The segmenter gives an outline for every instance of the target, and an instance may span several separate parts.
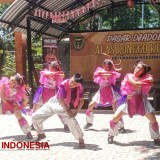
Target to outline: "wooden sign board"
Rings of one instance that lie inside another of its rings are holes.
[[[131,72],[132,74],[136,60],[141,60],[145,63],[149,65],[152,69],[151,73],[156,81],[160,80],[160,34],[159,30],[137,30],[133,31],[121,31],[99,32],[75,33],[70,33],[70,51],[71,55],[70,60],[70,71],[71,75],[75,73],[80,73],[84,76],[84,80],[91,81],[93,80],[93,73],[97,66],[102,66],[103,60],[109,57],[103,54],[108,54],[112,59],[115,64],[119,63],[119,59],[121,59],[121,65],[123,69],[120,71],[121,75],[120,80],[122,80],[127,72]]]

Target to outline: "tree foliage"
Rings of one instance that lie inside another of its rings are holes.
[[[159,28],[160,26],[160,7],[159,5],[145,4],[135,4],[133,8],[131,9],[129,9],[127,5],[107,7],[95,14],[94,16],[84,20],[79,23],[73,30],[78,31],[83,31],[88,30],[86,31],[105,30],[127,30],[131,29],[148,28]],[[144,8],[144,13],[143,11]]]
[[[0,17],[2,15],[9,6],[11,4],[4,3],[0,3]]]

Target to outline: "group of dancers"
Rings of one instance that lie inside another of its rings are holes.
[[[25,118],[22,114],[22,109],[28,104],[27,88],[24,82],[23,77],[19,74],[14,75],[10,79],[6,77],[2,77],[0,81],[0,103],[2,110],[2,115],[9,111],[15,115],[22,130],[27,136],[28,139],[32,139],[31,129],[35,129],[37,131],[38,135],[34,141],[40,141],[46,137],[46,136],[43,130],[43,122],[53,115],[57,114],[64,126],[64,130],[69,130],[79,142],[79,148],[85,148],[85,143],[83,137],[83,132],[79,125],[79,124],[75,117],[82,107],[84,103],[82,81],[83,83],[83,78],[81,74],[77,73],[70,78],[66,79],[58,61],[53,61],[48,66],[48,68],[40,72],[40,85],[35,94],[33,100],[33,108],[30,113],[32,116],[32,126],[30,126]],[[119,132],[125,132],[122,116],[127,113],[132,118],[136,114],[144,116],[149,120],[149,128],[151,137],[154,141],[154,144],[160,146],[160,139],[159,126],[154,113],[154,109],[146,97],[148,95],[153,83],[153,77],[148,73],[152,69],[142,61],[137,61],[133,73],[127,73],[121,83],[120,89],[115,86],[116,80],[121,74],[119,73],[120,69],[116,68],[111,58],[108,57],[103,63],[101,67],[97,67],[93,75],[94,82],[98,84],[99,88],[89,104],[86,113],[86,125],[84,126],[84,130],[89,129],[93,124],[94,115],[93,112],[94,107],[98,105],[112,105],[114,113],[112,118],[109,123],[110,128],[108,134],[108,143],[110,144],[114,142],[114,136],[117,136]],[[74,110],[70,108],[71,104],[74,106]]]

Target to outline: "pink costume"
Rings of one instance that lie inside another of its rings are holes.
[[[135,78],[133,74],[127,74],[121,84],[121,94],[123,95],[127,95],[132,97],[128,99],[128,113],[130,117],[133,117],[133,115],[138,114],[142,115],[143,116],[145,115],[146,111],[145,106],[145,102],[146,98],[145,99],[142,97],[146,97],[146,95],[148,95],[149,92],[152,86],[152,83],[148,83],[147,85],[142,85],[142,87],[140,88],[131,84],[130,82],[129,84],[128,77],[131,76],[132,76],[136,82],[136,80],[136,76]],[[137,79],[138,80],[144,81],[143,80],[150,77],[150,75],[148,74],[144,76],[142,77],[144,78],[141,78]]]
[[[75,96],[73,100],[72,97],[72,91],[75,89],[71,89],[69,86],[69,83],[70,79],[65,79],[67,80],[64,80],[61,84],[59,88],[59,90],[56,96],[59,99],[63,98],[66,106],[70,107],[70,104],[74,104],[73,105],[75,109],[78,105],[81,97],[82,98],[83,96],[83,88],[81,84],[80,84],[76,87],[77,89],[76,88],[75,93],[73,93]],[[63,116],[62,115],[58,115],[58,116],[60,119],[63,125],[66,125],[66,121],[65,121]]]
[[[57,91],[59,86],[63,79],[59,74],[63,74],[63,72],[62,71],[58,71],[53,74],[55,75],[49,75],[51,72],[52,74],[52,72],[48,70],[43,70],[45,71],[41,71],[40,73],[41,77],[40,75],[40,79],[39,81],[41,85],[36,92],[34,96],[33,101],[34,105],[36,103],[44,104],[45,103],[52,97],[56,94],[56,90]]]
[[[106,104],[111,104],[118,100],[118,99],[120,96],[118,92],[113,88],[113,85],[115,85],[116,79],[120,77],[121,74],[113,70],[108,72],[112,74],[112,75],[108,77],[103,75],[99,74],[100,71],[105,72],[106,72],[103,68],[97,67],[96,71],[94,73],[94,82],[98,84],[99,84],[100,88],[99,89],[95,96],[94,96],[92,100],[98,103],[103,105]]]
[[[71,80],[68,79],[64,80],[61,84],[60,89],[57,95],[57,98],[59,98],[63,97],[64,99],[65,104],[66,104],[68,107],[70,103],[70,101],[73,105],[75,109],[78,105],[80,98],[81,98],[83,97],[82,92],[83,94],[83,89],[81,84],[80,83],[77,87],[76,94],[76,96],[74,100],[71,100],[71,90],[72,90],[69,86],[69,81]]]
[[[100,88],[99,89],[95,95],[92,99],[92,101],[97,103],[96,107],[99,106],[105,106],[110,105],[117,101],[120,97],[121,96],[120,93],[116,87],[114,86],[117,78],[119,78],[121,74],[113,70],[111,71],[109,71],[107,72],[112,74],[108,76],[102,75],[98,72],[106,72],[103,68],[99,67],[97,67],[96,71],[94,73],[94,82],[98,84],[99,84]],[[87,110],[86,113],[86,120],[87,124],[92,124],[94,119],[94,116],[92,111],[91,110]],[[123,124],[122,125],[123,127]]]
[[[3,89],[4,93],[1,94],[4,94],[4,98],[8,101],[7,102],[5,105],[2,101],[2,113],[5,114],[6,114],[7,111],[11,111],[9,112],[14,113],[14,104],[17,104],[22,107],[19,108],[21,109],[25,106],[21,106],[21,102],[26,93],[25,87],[23,86],[18,86],[18,88],[17,89],[13,88],[10,88],[8,83],[9,81],[10,80],[6,77],[3,77],[0,81],[0,88],[1,90],[3,86],[4,87]]]
[[[136,80],[140,81],[139,80],[143,82],[143,80],[150,77],[152,75],[147,74],[141,78],[137,78],[133,75],[135,74],[128,73],[130,74],[127,74],[121,84],[121,91],[124,96],[123,97],[120,101],[117,111],[122,111],[125,113],[130,114],[128,115],[132,118],[135,114],[138,114],[143,116],[147,113],[151,113],[154,112],[154,109],[147,98],[147,96],[152,86],[152,83],[145,84],[139,85],[139,87],[136,86],[131,84],[128,79],[129,76],[133,76],[132,77],[136,82]],[[149,126],[151,137],[153,139],[157,139],[160,137],[158,123],[156,122],[154,123],[150,123]],[[119,121],[116,123],[114,123],[111,119],[110,124],[110,129],[108,135],[113,137],[118,135],[119,131],[118,130],[118,126],[120,125],[120,121]]]
[[[83,138],[83,133],[75,117],[72,117],[68,116],[64,110],[62,104],[60,103],[60,99],[64,99],[64,102],[66,107],[70,105],[70,102],[72,102],[75,108],[76,108],[80,100],[80,98],[83,98],[83,89],[81,85],[77,86],[76,88],[77,88],[74,93],[72,92],[75,88],[70,89],[69,84],[70,79],[67,79],[63,81],[60,86],[58,92],[54,97],[50,98],[48,102],[47,102],[36,112],[32,115],[32,120],[35,128],[39,135],[43,133],[43,127],[42,123],[48,118],[55,114],[62,118],[59,119],[61,120],[63,124],[68,126],[71,133],[74,135],[75,139],[79,140]],[[72,93],[74,94],[76,93],[75,97],[72,100]]]
[[[2,79],[0,81],[0,89],[2,92],[2,87],[4,92],[2,94],[1,92],[1,97],[4,96],[4,97],[7,102],[5,105],[1,100],[2,106],[2,114],[6,114],[7,111],[11,112],[13,115],[14,111],[14,105],[19,105],[19,110],[20,110],[25,106],[21,105],[21,104],[23,100],[23,99],[26,94],[25,86],[20,86],[19,84],[17,88],[10,88],[8,83],[9,81],[10,80],[6,77],[2,77]],[[25,134],[26,134],[31,131],[30,127],[27,121],[24,117],[23,117],[18,120],[18,125],[19,123],[20,127],[24,133]]]

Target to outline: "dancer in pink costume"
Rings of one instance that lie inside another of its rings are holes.
[[[120,77],[121,74],[118,72],[116,71],[118,70],[115,66],[112,60],[108,58],[109,59],[105,59],[103,63],[103,67],[97,67],[96,71],[94,73],[94,82],[98,84],[99,84],[100,87],[98,91],[92,99],[88,107],[88,109],[86,112],[86,120],[87,124],[84,127],[85,130],[90,128],[93,124],[94,115],[93,114],[93,109],[97,104],[104,105],[104,106],[109,104],[110,106],[111,104],[114,112],[116,110],[117,102],[117,101],[120,97],[120,93],[116,87],[115,86],[116,79]],[[123,121],[122,120],[121,131],[125,132],[124,131]]]
[[[83,76],[77,73],[78,74],[75,74],[69,79],[64,80],[61,84],[58,92],[54,97],[50,98],[48,102],[47,102],[38,110],[32,115],[32,121],[35,128],[38,134],[38,136],[36,140],[34,141],[39,141],[45,138],[47,136],[44,134],[43,127],[43,122],[49,118],[50,117],[56,114],[62,116],[70,131],[73,135],[75,138],[75,139],[79,141],[79,146],[80,148],[84,148],[85,146],[83,138],[83,133],[75,117],[76,117],[77,114],[81,109],[84,103],[83,92],[83,88],[81,84],[83,80]],[[70,109],[70,103],[72,103],[75,108],[75,110],[74,111]]]
[[[64,76],[64,72],[60,70],[60,67],[58,61],[54,61],[49,64],[49,68],[44,70],[40,72],[40,79],[39,81],[41,85],[37,90],[34,96],[33,101],[34,106],[33,107],[33,112],[34,112],[41,107],[40,106],[47,102],[50,98],[54,96],[58,90],[59,85],[60,85],[63,80]]]
[[[24,107],[25,107],[28,102],[28,99],[26,91],[26,87],[24,83],[23,78],[20,74],[16,74],[9,79],[6,77],[2,77],[2,79],[0,81],[0,96],[1,100],[0,102],[2,106],[2,114],[6,114],[6,112],[9,112],[15,115],[18,120],[18,122],[24,134],[26,134],[28,139],[32,139],[31,130],[31,129],[26,119],[23,117],[21,112]]]
[[[39,81],[41,85],[37,90],[34,96],[33,101],[33,108],[30,113],[30,115],[37,110],[44,104],[52,97],[55,95],[58,90],[59,86],[63,80],[64,76],[64,72],[62,70],[61,72],[60,66],[58,61],[54,61],[49,64],[48,65],[48,69],[46,69],[40,72],[40,79]],[[67,130],[69,130],[68,129],[67,125],[64,124],[64,129]],[[60,116],[62,123],[64,123],[63,120]],[[32,126],[31,125],[33,131],[34,129],[33,124]]]
[[[151,138],[154,139],[154,143],[157,145],[160,145],[160,139],[159,128],[158,123],[154,114],[154,109],[147,98],[147,96],[152,86],[153,81],[153,77],[149,74],[147,73],[152,69],[147,65],[142,62],[143,61],[138,61],[134,70],[134,73],[128,73],[124,78],[124,79],[121,84],[121,92],[124,96],[122,98],[119,102],[118,106],[119,106],[110,122],[110,129],[108,135],[108,143],[113,143],[113,140],[114,136],[117,136],[119,132],[118,127],[119,129],[119,121],[121,118],[123,114],[128,113],[128,114],[131,118],[136,114],[138,114],[144,116],[150,121],[149,126]]]

